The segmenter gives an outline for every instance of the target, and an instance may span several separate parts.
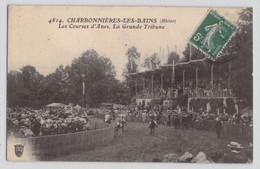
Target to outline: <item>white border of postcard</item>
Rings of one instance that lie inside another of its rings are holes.
[[[238,169],[243,168],[260,168],[260,163],[259,159],[260,155],[259,149],[260,145],[260,135],[256,133],[260,127],[260,123],[257,122],[260,118],[260,104],[258,104],[260,97],[260,74],[260,68],[258,64],[260,63],[260,53],[258,49],[260,42],[259,36],[260,24],[260,0],[219,0],[215,1],[209,0],[163,0],[159,1],[153,0],[129,0],[125,1],[121,0],[112,0],[108,1],[104,0],[96,0],[94,1],[88,0],[24,0],[0,0],[0,23],[1,27],[0,32],[0,102],[0,166],[4,168],[29,169],[62,168],[62,169],[83,168],[99,168],[106,169],[121,168],[125,169],[142,168],[152,169],[161,168],[183,168],[181,169],[190,168],[218,168],[227,169],[234,168]],[[254,67],[253,71],[254,83],[254,160],[253,164],[199,164],[155,163],[118,163],[112,162],[108,163],[102,162],[28,162],[10,162],[6,161],[6,83],[7,40],[7,5],[84,5],[107,6],[105,5],[114,6],[112,5],[119,6],[184,6],[225,7],[253,7],[254,14],[253,43]]]

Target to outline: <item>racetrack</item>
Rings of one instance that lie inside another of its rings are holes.
[[[211,151],[221,150],[225,153],[230,153],[230,149],[227,146],[228,143],[233,140],[222,138],[217,140],[216,134],[213,132],[191,129],[186,130],[184,129],[176,129],[172,126],[168,126],[160,125],[155,131],[155,136],[150,136],[149,133],[148,123],[132,122],[128,122],[122,135],[116,137],[109,145],[100,147],[93,150],[84,151],[70,154],[59,157],[51,160],[56,161],[103,161],[126,162],[150,162],[154,159],[159,159],[163,160],[163,155],[170,153],[175,153],[179,155],[183,155],[186,151],[191,152],[195,157],[198,152],[203,151],[206,155],[209,160],[210,155]],[[248,143],[244,143],[240,140],[234,140],[243,144],[244,148],[240,154],[244,157],[246,157],[246,148],[248,147]]]

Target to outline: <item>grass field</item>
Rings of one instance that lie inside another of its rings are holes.
[[[64,156],[53,159],[55,161],[101,161],[134,162],[151,162],[154,158],[162,160],[164,155],[170,153],[174,153],[179,155],[183,155],[187,151],[191,153],[195,156],[201,151],[205,153],[209,161],[210,159],[210,155],[212,151],[221,150],[227,154],[231,154],[230,149],[227,145],[230,141],[236,141],[243,144],[244,148],[239,155],[247,159],[246,155],[246,151],[249,146],[249,143],[246,143],[240,140],[234,140],[223,138],[217,140],[216,134],[213,132],[191,129],[186,130],[184,129],[176,129],[172,126],[159,125],[155,132],[155,136],[150,136],[149,131],[148,124],[144,123],[134,122],[128,122],[125,130],[122,135],[118,136],[108,145],[97,148],[93,150],[79,152]]]

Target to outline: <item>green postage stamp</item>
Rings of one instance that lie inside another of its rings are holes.
[[[235,32],[236,31],[236,27],[225,19],[212,10],[210,10],[207,15],[192,35],[189,41],[191,44],[200,50],[209,57],[214,60],[216,59],[230,39]]]

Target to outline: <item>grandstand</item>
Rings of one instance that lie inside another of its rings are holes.
[[[204,110],[208,112],[219,113],[225,113],[232,114],[238,111],[238,98],[234,95],[230,85],[230,81],[232,74],[232,60],[223,63],[213,62],[205,58],[203,59],[191,60],[187,62],[179,62],[173,65],[174,64],[160,66],[159,68],[142,72],[132,73],[130,75],[135,81],[135,99],[137,104],[141,106],[149,106],[149,105],[157,102],[162,104],[165,106],[171,106],[173,107],[180,106],[189,111],[195,111]]]

